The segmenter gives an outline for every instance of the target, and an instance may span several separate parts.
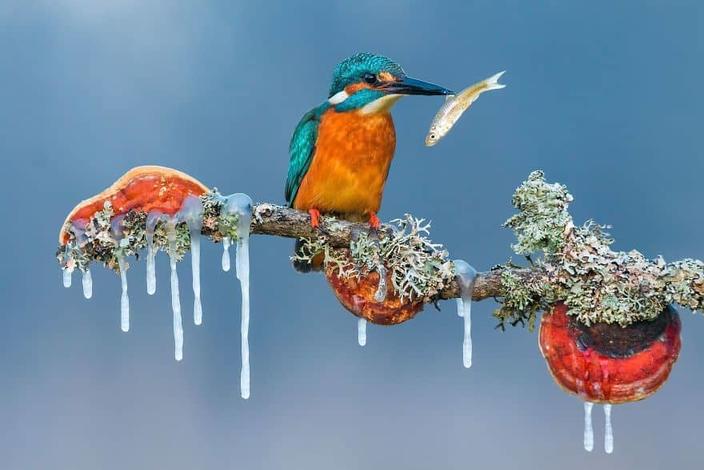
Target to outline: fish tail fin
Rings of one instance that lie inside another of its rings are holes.
[[[487,88],[487,91],[490,90],[500,89],[505,88],[505,84],[498,83],[498,81],[501,77],[506,71],[502,71],[490,77],[485,80]]]

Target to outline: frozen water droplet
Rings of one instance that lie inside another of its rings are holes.
[[[146,284],[147,282],[147,291],[149,295],[154,295],[156,291],[156,278],[155,265],[156,249],[153,242],[154,233],[157,223],[164,218],[160,212],[152,211],[147,216],[145,233],[147,244],[146,271],[147,275]]]
[[[92,296],[92,277],[90,269],[86,268],[82,273],[82,280],[83,294],[86,299],[90,299]]]
[[[584,450],[591,452],[593,449],[594,443],[594,439],[592,421],[592,415],[593,403],[589,402],[584,402]]]
[[[156,291],[156,284],[155,261],[155,253],[153,245],[149,243],[147,250],[146,263],[147,281],[147,293],[150,295],[154,295]]]
[[[612,454],[614,447],[614,440],[613,431],[611,419],[612,404],[604,404],[605,424],[605,428],[604,447],[606,454]]]
[[[454,260],[453,262],[455,275],[460,288],[460,298],[457,303],[458,311],[458,315],[464,318],[463,352],[463,364],[465,368],[470,368],[472,364],[472,349],[471,326],[471,307],[474,284],[477,274],[476,270],[466,262],[462,260]]]
[[[167,226],[167,236],[169,244],[170,279],[172,308],[173,314],[173,329],[175,349],[175,361],[181,361],[183,357],[183,332],[178,277],[176,265],[176,220],[170,220]]]
[[[125,259],[123,254],[118,252],[117,257],[118,264],[120,273],[121,283],[121,330],[128,333],[130,325],[129,298],[128,293],[128,287],[126,274],[127,268]]]
[[[202,201],[199,197],[190,195],[186,198],[178,214],[179,219],[185,221],[189,229],[191,250],[192,280],[192,286],[194,294],[194,323],[197,325],[202,325],[201,285],[200,287],[200,238],[202,226],[203,206]]]
[[[387,287],[386,276],[387,272],[385,267],[383,264],[379,264],[377,268],[377,272],[379,276],[378,286],[373,299],[377,302],[382,302],[386,299],[387,293]]]
[[[242,302],[241,309],[241,359],[242,363],[240,379],[241,397],[247,400],[250,396],[250,373],[248,336],[250,309],[249,284],[250,273],[249,258],[249,238],[253,204],[250,197],[242,193],[236,193],[225,198],[225,203],[222,208],[222,212],[238,216],[237,231],[238,238],[236,244],[236,275],[240,282]]]
[[[230,253],[229,255],[230,239],[227,237],[223,237],[223,250],[222,259],[221,264],[222,262],[222,270],[226,272],[230,271]]]
[[[192,272],[192,286],[194,294],[194,321],[195,325],[202,325],[202,319],[201,289],[200,284],[200,233],[195,234],[191,233],[191,250]]]
[[[365,346],[367,337],[366,335],[367,325],[367,320],[363,318],[359,318],[358,321],[358,326],[357,330],[358,336],[358,344],[361,346]]]
[[[64,268],[62,272],[63,286],[66,288],[70,288],[72,284],[72,275],[73,269],[68,268]]]

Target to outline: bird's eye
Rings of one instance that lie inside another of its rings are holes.
[[[378,79],[377,79],[376,75],[375,75],[371,73],[365,73],[362,78],[367,84],[373,84],[377,83]]]

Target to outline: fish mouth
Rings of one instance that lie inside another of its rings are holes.
[[[397,80],[384,83],[379,89],[387,93],[407,95],[423,95],[427,96],[436,95],[450,95],[455,93],[448,89],[435,84],[408,77],[402,77]]]

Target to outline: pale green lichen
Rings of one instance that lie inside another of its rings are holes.
[[[496,314],[502,323],[534,322],[536,312],[561,299],[568,307],[568,313],[588,325],[596,322],[615,323],[625,326],[637,321],[654,319],[672,302],[695,310],[702,308],[704,301],[704,263],[692,259],[668,264],[660,257],[650,260],[637,251],[624,252],[610,250],[612,240],[604,227],[590,221],[580,227],[575,227],[567,208],[572,198],[563,185],[546,183],[542,172],[536,171],[516,191],[513,200],[514,206],[521,211],[504,224],[515,231],[518,242],[512,246],[516,253],[526,255],[539,251],[543,255],[534,267],[544,270],[546,281],[535,285],[519,285],[522,279],[512,279],[510,272],[502,278],[503,286],[502,306]]]
[[[390,275],[392,287],[401,299],[432,301],[438,294],[454,277],[452,262],[448,258],[448,252],[439,244],[433,243],[429,238],[430,223],[407,214],[403,218],[391,221],[392,232],[388,236],[378,237],[372,233],[360,232],[350,244],[349,249],[333,249],[326,242],[324,237],[306,241],[305,248],[294,256],[296,261],[310,262],[316,256],[323,252],[326,268],[333,267],[337,275],[363,277],[374,271],[379,271],[381,265]]]
[[[529,177],[515,192],[512,199],[512,203],[520,212],[507,220],[504,225],[512,229],[516,235],[517,241],[512,247],[515,253],[526,255],[536,252],[555,253],[563,249],[565,241],[565,233],[572,225],[572,219],[567,210],[570,203],[573,199],[565,187],[557,183],[549,184],[545,182],[543,172],[534,170]]]

